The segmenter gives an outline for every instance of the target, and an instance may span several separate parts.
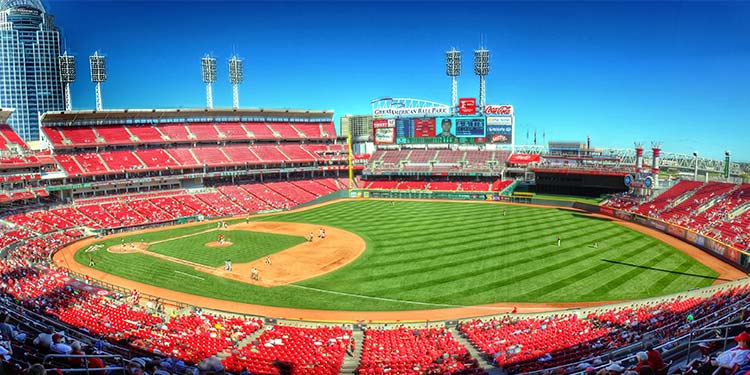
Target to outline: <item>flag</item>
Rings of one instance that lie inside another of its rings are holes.
[[[535,128],[534,136],[534,140],[533,141],[535,146],[537,143],[537,132]]]

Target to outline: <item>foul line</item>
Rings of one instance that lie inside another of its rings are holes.
[[[381,297],[375,297],[334,291],[315,288],[292,284],[288,284],[287,286],[312,291],[337,295],[352,297],[356,298],[367,299],[391,302],[426,306],[441,307],[464,308],[496,310],[508,310],[508,307],[479,306],[475,305],[471,306],[451,304],[431,303],[396,299]]]
[[[191,277],[204,281],[205,281],[205,279],[201,277],[194,275],[193,275],[183,272],[176,270],[174,270],[174,272],[180,274]]]

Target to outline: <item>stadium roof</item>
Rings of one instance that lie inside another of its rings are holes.
[[[155,120],[164,119],[242,117],[268,117],[314,119],[328,118],[333,119],[333,110],[322,111],[283,109],[259,108],[233,109],[216,109],[194,108],[192,109],[135,109],[101,110],[52,111],[44,113],[41,119],[41,123],[68,123],[81,121],[151,119]]]
[[[0,0],[0,11],[2,11],[14,8],[23,7],[27,7],[36,9],[44,13],[45,9],[43,5],[40,0]]]

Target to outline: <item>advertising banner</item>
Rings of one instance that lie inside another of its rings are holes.
[[[644,225],[648,225],[648,221],[649,221],[646,217],[638,215],[637,214],[634,218],[634,221],[640,224]]]
[[[485,115],[490,116],[510,116],[514,115],[513,105],[486,105],[484,109]]]
[[[461,115],[472,115],[476,114],[476,98],[459,98],[458,113]]]
[[[392,120],[382,119],[374,119],[373,122],[373,128],[390,128],[394,127],[395,123],[395,121],[391,119]]]
[[[677,237],[682,239],[686,238],[686,233],[687,231],[683,228],[679,227],[675,225],[669,224],[667,227],[667,232]]]
[[[513,125],[513,121],[514,117],[510,116],[498,117],[489,117],[488,115],[487,120],[487,124],[488,126],[492,125],[511,126]]]
[[[655,220],[649,220],[648,223],[649,226],[653,228],[657,229],[663,232],[665,232],[667,229],[667,225],[663,222]]]
[[[376,144],[393,144],[395,141],[395,128],[375,128],[374,131],[374,139]]]
[[[633,214],[630,213],[626,211],[616,210],[615,211],[615,215],[616,217],[624,220],[631,221],[633,218]]]
[[[599,207],[599,212],[602,214],[610,216],[614,216],[614,211],[612,208],[606,207]]]
[[[514,164],[523,164],[536,163],[540,162],[541,158],[540,154],[512,154],[508,160],[509,163]]]
[[[512,141],[512,126],[494,125],[487,125],[487,136],[489,143],[500,144],[510,144]]]
[[[727,252],[727,248],[723,245],[710,239],[707,239],[706,243],[706,247],[713,252],[722,256],[726,256]]]

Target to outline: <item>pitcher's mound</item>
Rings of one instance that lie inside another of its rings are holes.
[[[205,246],[210,247],[224,247],[232,245],[233,243],[229,241],[225,241],[222,243],[217,242],[219,241],[212,241],[214,242],[209,242],[205,244]]]

